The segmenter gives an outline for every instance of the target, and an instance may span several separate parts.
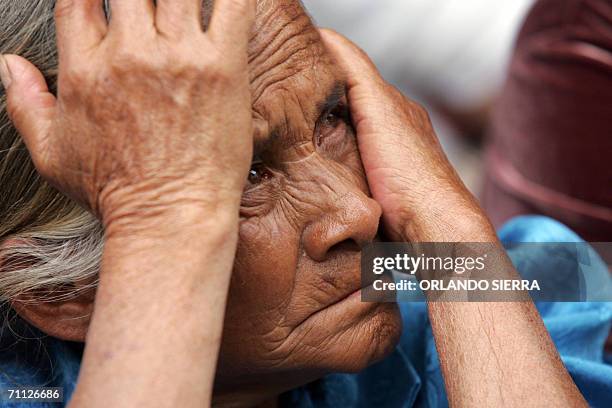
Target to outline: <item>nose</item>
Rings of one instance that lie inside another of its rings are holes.
[[[377,233],[379,222],[382,212],[380,205],[362,192],[349,192],[335,201],[329,210],[320,215],[305,228],[303,236],[303,243],[306,254],[316,261],[323,261],[335,250],[346,248],[359,249],[373,240]]]

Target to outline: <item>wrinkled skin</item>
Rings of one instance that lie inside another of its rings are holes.
[[[254,32],[258,32],[249,49],[255,123],[255,159],[241,205],[240,237],[230,291],[216,383],[217,393],[223,396],[237,389],[265,394],[291,388],[331,371],[357,371],[388,354],[396,343],[401,327],[397,305],[366,303],[360,301],[360,246],[375,239],[381,214],[380,206],[370,197],[353,130],[348,117],[343,77],[324,47],[309,19],[294,2],[284,2],[259,9]]]
[[[273,398],[280,393],[331,372],[358,371],[388,354],[396,343],[402,327],[396,305],[360,302],[360,248],[376,238],[382,209],[371,197],[349,116],[343,74],[327,52],[317,31],[296,0],[260,1],[248,51],[248,70],[252,102],[254,157],[250,175],[240,203],[239,240],[229,292],[215,384],[215,403],[251,405]],[[177,45],[155,32],[146,31],[165,52],[153,58],[138,53],[146,72],[121,62],[114,47],[126,47],[126,39],[110,28],[104,48],[95,48],[98,61],[114,58],[111,72],[101,76],[104,93],[83,89],[88,82],[73,79],[98,75],[103,63],[73,68],[62,78],[63,90],[72,89],[65,99],[73,102],[66,110],[69,121],[52,121],[54,138],[41,137],[58,157],[74,159],[70,167],[86,171],[65,172],[66,160],[56,160],[57,166],[41,165],[50,162],[46,150],[29,147],[37,164],[40,173],[62,182],[54,185],[95,211],[99,202],[106,232],[106,266],[109,271],[123,270],[112,262],[143,248],[133,225],[141,229],[149,204],[195,196],[197,201],[226,202],[228,190],[237,203],[251,155],[248,125],[248,94],[227,92],[227,82],[209,78],[219,63],[211,47],[192,53],[191,49],[207,42],[193,42],[184,34]],[[67,330],[73,316],[59,317],[67,308],[59,307],[36,313],[14,305],[19,314],[46,333],[65,339],[84,341],[86,330]],[[112,285],[129,288],[128,277],[104,273],[104,260],[95,311],[108,304],[110,316],[126,316],[131,308],[122,308]],[[130,302],[140,320],[154,290],[178,292],[171,279],[147,274],[136,277],[142,297],[128,290]],[[162,244],[169,249],[183,249],[179,259],[190,259],[192,240],[177,244],[181,233],[193,231],[168,220],[178,219],[175,213],[151,219],[172,227]],[[143,197],[140,179],[145,173],[145,180],[180,180]],[[158,83],[172,83],[172,98],[152,99]],[[155,69],[156,58],[172,61],[170,80],[163,76],[166,70]],[[93,335],[86,340],[89,348],[99,338],[98,348],[113,348],[107,338]],[[204,221],[208,234],[223,221],[213,215]],[[240,84],[247,69],[241,65],[228,76]],[[98,373],[103,358],[87,365],[87,350],[82,368]],[[216,260],[208,258],[195,269],[206,274]],[[131,181],[103,196],[110,178],[116,183]],[[203,137],[197,128],[218,130],[216,137]],[[81,317],[91,312],[91,298],[85,299],[88,307],[78,308]],[[19,119],[26,110],[12,108],[13,119]],[[146,223],[145,236],[160,232]],[[247,144],[231,138],[242,131]],[[96,331],[95,314],[88,331]],[[164,158],[179,157],[169,166]],[[190,148],[180,145],[184,135]],[[144,135],[141,139],[116,135]],[[98,160],[107,167],[90,166]],[[148,263],[137,258],[138,268]],[[186,61],[188,70],[177,72]],[[215,256],[229,260],[230,253]],[[180,207],[180,216],[185,218],[185,207]],[[175,274],[178,263],[170,259]],[[132,120],[116,120],[131,114]],[[134,162],[154,166],[140,168]],[[138,297],[145,306],[133,304]],[[103,95],[92,102],[90,95]],[[223,122],[222,129],[211,126]],[[25,126],[35,122],[23,119]],[[85,173],[91,180],[80,180]],[[113,156],[112,163],[102,159]],[[148,153],[152,158],[140,161]],[[208,200],[217,192],[217,200]],[[47,93],[50,105],[54,98]]]

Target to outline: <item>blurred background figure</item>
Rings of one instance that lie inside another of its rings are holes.
[[[612,160],[612,0],[516,0],[510,1],[468,0],[305,0],[305,4],[319,25],[335,29],[355,41],[372,57],[387,79],[411,97],[427,106],[444,148],[466,184],[481,200],[496,226],[518,214],[543,214],[558,219],[590,241],[612,241],[612,166],[608,162]]]
[[[588,241],[612,241],[612,0],[539,0],[531,11],[521,30],[509,69],[508,77],[491,119],[490,145],[488,149],[486,170],[487,182],[484,194],[484,204],[493,221],[498,224],[517,214],[538,213],[550,216],[563,222]]]

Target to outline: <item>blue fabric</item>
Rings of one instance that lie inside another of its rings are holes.
[[[357,374],[332,374],[305,386],[284,394],[281,399],[282,405],[299,408],[374,407],[444,407],[448,405],[425,303],[405,303],[400,305],[404,324],[404,330],[399,345],[392,354],[382,361]],[[581,391],[592,407],[607,407],[612,405],[612,367],[606,360],[603,349],[612,321],[612,302],[584,303],[541,303],[537,306],[567,368]],[[47,338],[43,341],[16,339],[10,330],[5,329],[0,335],[0,388],[20,384],[54,386],[64,387],[66,399],[71,395],[77,378],[82,349],[81,345]],[[580,238],[561,224],[544,217],[529,216],[514,219],[498,232],[503,242],[579,242]],[[519,246],[513,246],[507,251],[523,278],[541,272],[548,254],[537,255],[539,259],[529,259]],[[602,281],[611,281],[606,266],[599,261],[591,267],[601,276]],[[0,404],[9,407],[50,407],[64,404]],[[554,273],[564,266],[557,261]],[[528,257],[533,258],[533,251]]]
[[[48,408],[65,406],[75,387],[83,348],[82,344],[67,342],[48,337],[31,328],[21,326],[18,320],[12,319],[16,323],[3,321],[3,328],[0,338],[0,388],[4,389],[19,386],[62,387],[66,403],[28,402],[26,400],[13,402],[0,402],[0,407],[25,408]]]

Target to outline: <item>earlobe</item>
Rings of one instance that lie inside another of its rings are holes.
[[[88,289],[88,293],[83,293],[69,299],[48,301],[31,295],[24,295],[10,302],[11,306],[20,317],[49,336],[55,337],[64,340],[84,342],[93,309],[94,289]]]
[[[84,342],[93,309],[95,294],[95,280],[74,282],[59,289],[55,287],[47,290],[41,289],[10,296],[9,305],[23,320],[48,335],[64,340]],[[6,268],[11,268],[6,263],[3,269],[2,249],[13,247],[24,247],[28,245],[27,241],[10,238],[0,243],[0,274],[6,272]],[[24,260],[18,260],[22,267]],[[7,261],[10,265],[12,261]]]

